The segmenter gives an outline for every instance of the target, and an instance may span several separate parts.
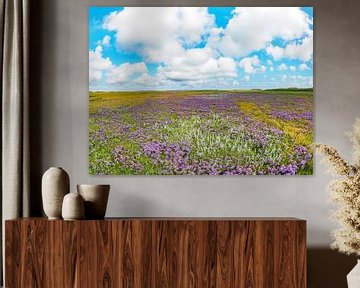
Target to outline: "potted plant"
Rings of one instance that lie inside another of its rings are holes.
[[[355,122],[352,133],[348,133],[353,144],[353,148],[354,164],[350,164],[341,157],[337,150],[330,146],[323,144],[315,144],[316,150],[323,154],[327,163],[329,164],[331,172],[335,177],[330,183],[329,187],[331,192],[331,197],[334,202],[338,204],[338,208],[333,217],[341,226],[332,233],[334,241],[330,247],[346,254],[355,254],[360,256],[360,117]],[[347,275],[348,284],[348,288],[359,287],[360,279],[360,260],[351,272]]]

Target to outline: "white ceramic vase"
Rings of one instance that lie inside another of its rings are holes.
[[[358,259],[357,264],[350,272],[347,276],[347,278],[348,288],[360,288],[360,259],[359,261]]]
[[[85,214],[84,207],[84,201],[81,195],[80,194],[75,192],[76,193],[70,193],[64,196],[62,207],[62,216],[64,220],[79,220],[84,219]]]
[[[69,176],[66,171],[59,167],[50,167],[44,174],[42,178],[42,192],[43,208],[45,212],[49,219],[61,219],[62,205],[64,196],[69,193],[69,182],[70,184]]]
[[[110,190],[110,185],[94,185],[80,184],[82,185],[77,185],[77,189],[78,193],[82,196],[85,202],[85,219],[102,219],[105,217],[107,204]]]

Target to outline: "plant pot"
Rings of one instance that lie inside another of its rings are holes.
[[[350,272],[347,276],[347,278],[348,288],[359,288],[360,286],[360,260],[358,260],[356,265],[355,266]]]
[[[69,185],[70,181],[69,176],[66,171],[59,167],[51,167],[43,174],[42,181],[42,192],[43,208],[45,212],[49,219],[61,219],[62,205],[64,196],[69,193]]]
[[[104,219],[106,212],[107,205],[109,194],[110,189],[110,185],[95,185],[81,184],[77,185],[77,189],[78,193],[82,196],[85,202],[85,219]]]
[[[84,205],[84,201],[81,195],[80,194],[75,192],[76,193],[70,193],[66,195],[65,196],[63,200],[62,211],[62,216],[64,220],[77,220],[84,219],[85,214]]]

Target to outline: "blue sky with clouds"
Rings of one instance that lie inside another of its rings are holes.
[[[89,7],[89,91],[128,90],[168,90],[191,89],[242,89],[292,87],[313,87],[313,7],[155,7]]]

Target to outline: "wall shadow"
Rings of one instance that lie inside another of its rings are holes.
[[[38,1],[30,3],[30,18],[29,69],[29,88],[30,132],[30,189],[31,193],[30,198],[30,216],[42,216],[41,186],[41,177],[42,173],[41,169],[42,157],[42,83],[42,69],[43,65],[41,56],[43,52],[43,30],[44,0],[38,0]]]
[[[307,260],[308,266],[307,268],[308,288],[347,288],[346,276],[352,269],[356,264],[356,256],[350,256],[342,254],[336,251],[332,250],[328,248],[308,248],[307,253]]]

